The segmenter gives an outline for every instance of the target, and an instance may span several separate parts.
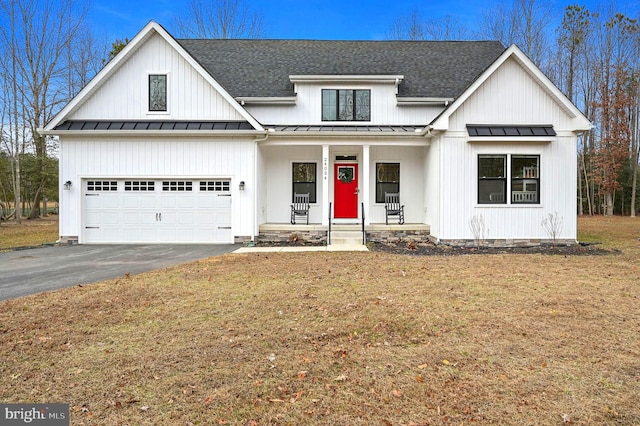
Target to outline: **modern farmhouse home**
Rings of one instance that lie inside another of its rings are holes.
[[[153,20],[40,132],[60,137],[60,240],[83,243],[229,243],[286,236],[293,233],[304,238],[327,239],[330,227],[351,225],[355,230],[364,229],[367,238],[428,238],[442,243],[467,244],[479,238],[495,244],[520,244],[543,241],[551,238],[540,223],[551,214],[563,221],[554,238],[568,242],[576,241],[576,136],[592,127],[585,117],[517,47],[489,41],[361,41],[176,39]],[[389,194],[395,194],[401,214],[387,216]],[[293,215],[294,198],[300,211]]]

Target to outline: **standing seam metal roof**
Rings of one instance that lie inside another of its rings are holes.
[[[289,75],[404,75],[404,81],[400,84],[398,96],[413,97],[457,98],[490,65],[505,51],[504,47],[498,41],[330,41],[308,40],[248,40],[226,39],[177,39],[179,43],[234,97],[271,97],[294,96],[293,85],[289,79]]]

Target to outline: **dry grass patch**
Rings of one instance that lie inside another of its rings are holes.
[[[627,239],[638,229],[634,221],[620,221],[614,226],[626,248],[622,255],[569,257],[541,255],[499,255],[420,258],[379,253],[295,253],[228,255],[164,270],[0,303],[0,400],[4,402],[66,402],[72,405],[72,425],[307,424],[387,424],[391,425],[466,424],[640,424],[640,335],[638,245]],[[594,235],[607,226],[593,223]]]
[[[0,223],[0,251],[21,247],[29,247],[38,246],[45,243],[51,243],[57,241],[59,237],[58,226],[58,216],[47,216],[49,217],[33,220],[23,219],[21,225],[14,222],[4,222]]]

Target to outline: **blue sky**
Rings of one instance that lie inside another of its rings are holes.
[[[481,13],[496,4],[495,0],[472,0],[462,1],[440,0],[365,0],[361,1],[335,0],[243,0],[252,10],[259,11],[264,17],[266,38],[375,40],[384,39],[395,19],[408,15],[415,9],[423,19],[444,17],[450,15],[469,28],[474,30]],[[99,33],[104,33],[110,40],[127,37],[131,39],[151,18],[158,22],[172,33],[175,15],[181,13],[188,0],[93,0],[89,21]],[[554,1],[559,16],[567,5],[577,3],[594,9],[596,5],[613,4],[615,10],[637,17],[640,12],[640,0],[594,0]]]

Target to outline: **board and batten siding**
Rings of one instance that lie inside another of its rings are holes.
[[[293,162],[316,163],[316,202],[310,204],[309,223],[322,223],[322,208],[324,201],[322,187],[322,146],[276,146],[263,148],[265,169],[264,179],[261,183],[264,189],[264,202],[266,206],[266,212],[265,223],[290,223],[290,218],[293,188],[292,173]]]
[[[495,71],[456,111],[449,120],[449,131],[466,131],[466,124],[496,124],[500,125],[517,124],[553,124],[556,131],[561,132],[572,128],[571,118],[547,91],[544,87],[537,82],[515,59],[511,58]]]
[[[470,224],[473,217],[482,217],[485,224],[485,240],[546,240],[550,238],[541,225],[543,219],[556,212],[563,222],[561,233],[556,238],[564,240],[575,240],[577,230],[576,207],[576,135],[569,130],[572,126],[572,118],[546,89],[523,68],[515,59],[509,59],[488,78],[449,118],[449,129],[439,141],[441,159],[440,176],[440,203],[439,224],[432,227],[432,234],[441,240],[475,240]],[[478,154],[524,155],[540,155],[540,204],[530,205],[481,205],[477,204],[478,178]],[[546,141],[534,142],[507,138],[489,141],[474,141],[467,134],[466,124],[524,125],[551,124],[559,135]]]
[[[245,120],[192,65],[158,34],[154,34],[139,47],[137,51],[114,72],[69,118],[77,120],[211,120]],[[167,74],[167,112],[148,112],[148,78],[148,74]]]
[[[288,223],[290,219],[290,207],[292,196],[292,163],[297,162],[313,162],[317,164],[316,188],[317,202],[310,205],[309,223],[322,223],[322,204],[333,200],[333,189],[335,156],[345,154],[357,154],[359,187],[363,188],[363,179],[369,179],[369,206],[367,206],[367,215],[371,223],[385,223],[384,204],[375,202],[376,180],[376,163],[400,163],[400,185],[401,201],[405,206],[405,223],[424,223],[424,174],[423,167],[426,147],[390,146],[371,146],[370,151],[368,176],[363,175],[362,146],[331,146],[328,169],[329,200],[323,200],[322,179],[322,146],[274,146],[264,148],[265,155],[266,179],[263,183],[267,189],[265,194],[266,210],[266,223]],[[362,195],[357,203],[364,202]]]
[[[430,235],[437,237],[440,232],[440,215],[441,213],[440,204],[441,206],[440,197],[442,185],[441,168],[441,142],[440,138],[436,138],[426,149],[425,156],[423,160],[424,168],[424,180],[425,184],[423,188],[425,203],[424,207],[425,213],[424,223],[430,224]]]
[[[370,192],[369,196],[370,206],[368,215],[371,223],[385,223],[386,218],[384,203],[376,203],[376,163],[400,163],[400,201],[405,207],[405,223],[424,223],[425,217],[424,204],[425,173],[424,164],[427,147],[415,147],[389,146],[372,146],[370,152],[370,186]],[[391,218],[389,223],[396,223],[398,218]]]
[[[250,236],[254,231],[254,171],[254,141],[237,138],[218,140],[200,138],[187,138],[183,137],[179,139],[143,137],[135,139],[94,137],[89,140],[71,137],[62,137],[60,143],[60,236],[81,236],[82,226],[82,180],[96,178],[147,178],[151,179],[224,178],[231,179],[232,203],[232,229],[234,236]],[[72,189],[63,190],[63,182],[72,181]],[[240,181],[246,181],[245,191],[239,191],[238,186]]]
[[[445,240],[473,240],[474,236],[470,228],[470,223],[473,217],[482,217],[485,224],[485,238],[489,240],[496,239],[550,239],[541,225],[542,220],[550,214],[557,214],[563,221],[563,229],[557,239],[576,239],[576,187],[575,156],[575,137],[565,136],[546,143],[508,142],[500,143],[470,142],[464,137],[445,137],[442,144],[444,163],[441,171],[442,187],[442,211],[438,238]],[[478,158],[479,154],[540,155],[540,204],[530,205],[478,205],[477,200],[478,176]]]
[[[284,105],[280,106],[248,104],[244,106],[259,122],[271,125],[325,125],[337,123],[343,125],[425,125],[431,121],[443,110],[444,106],[396,106],[395,86],[391,84],[337,84],[333,83],[321,84],[298,84],[296,86],[296,105]],[[371,121],[363,122],[330,122],[322,121],[322,89],[371,89]]]

